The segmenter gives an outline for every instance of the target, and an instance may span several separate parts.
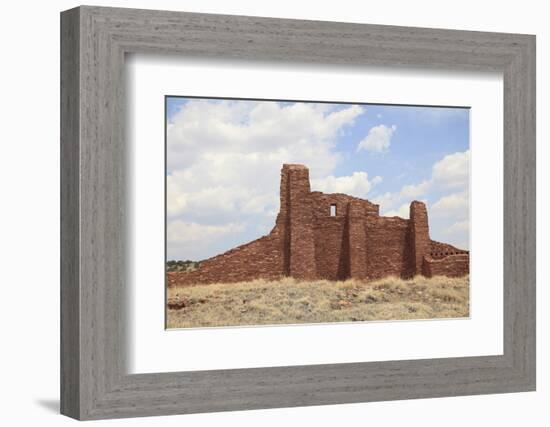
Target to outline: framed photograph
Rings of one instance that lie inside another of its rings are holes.
[[[167,328],[371,321],[469,317],[469,108],[236,99],[221,99],[166,96],[166,154]],[[430,238],[452,239],[454,246]],[[435,219],[428,221],[428,202]],[[404,182],[417,179],[413,185]]]
[[[61,412],[76,419],[97,419],[527,391],[535,390],[535,36],[523,35],[82,6],[61,13],[61,250]]]

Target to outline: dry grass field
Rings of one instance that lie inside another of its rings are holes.
[[[451,278],[444,277],[426,278],[419,276],[409,280],[389,278],[367,283],[355,280],[336,282],[322,280],[307,282],[302,282],[289,278],[273,281],[258,280],[240,283],[203,285],[169,288],[167,292],[167,328],[173,328],[312,323],[443,318],[469,317],[469,277]]]

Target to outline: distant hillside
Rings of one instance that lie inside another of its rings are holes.
[[[168,272],[172,272],[189,271],[193,270],[199,267],[201,261],[197,261],[185,260],[186,261],[178,260],[170,260],[166,262],[166,268]]]

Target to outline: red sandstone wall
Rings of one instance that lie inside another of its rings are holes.
[[[429,231],[427,211],[425,204],[418,201],[413,201],[410,206],[410,245],[411,255],[413,258],[413,265],[412,274],[421,274],[424,256],[429,253],[431,241],[429,235]]]
[[[378,212],[378,206],[367,201],[344,194],[326,194],[319,192],[312,192],[309,197],[314,219],[313,226],[315,242],[316,277],[320,279],[335,280],[345,280],[351,276],[351,260],[353,259],[355,272],[363,271],[365,277],[366,271],[365,234],[363,225],[367,215],[377,216]],[[336,205],[336,216],[330,216],[331,205]],[[350,253],[350,239],[353,239],[352,245],[355,250],[353,258]],[[353,204],[353,215],[350,216],[350,208]]]
[[[275,229],[268,235],[238,247],[210,259],[203,261],[198,269],[188,272],[178,272],[168,273],[168,285],[188,285],[208,283],[229,283],[254,280],[259,278],[271,280],[277,279],[283,276],[283,268],[282,245],[279,230]]]
[[[348,206],[347,239],[347,244],[349,255],[349,276],[358,279],[366,279],[368,276],[367,251],[367,244],[366,223],[369,222],[371,217],[377,217],[378,213],[364,212],[362,205],[353,200]]]
[[[436,259],[440,259],[445,257],[449,255],[464,254],[468,254],[468,251],[462,250],[455,247],[451,245],[431,240],[430,249],[429,253],[430,257]]]
[[[462,251],[452,246],[430,240],[427,213],[424,203],[415,201],[410,204],[410,221],[397,217],[380,217],[378,206],[368,201],[343,194],[326,194],[310,191],[309,170],[302,165],[284,165],[281,173],[280,208],[275,227],[269,235],[202,262],[198,269],[190,272],[168,273],[168,285],[187,285],[205,283],[246,281],[261,278],[272,280],[285,276],[307,280],[316,279],[343,280],[350,277],[362,279],[376,279],[391,275],[409,277],[415,274],[457,276],[469,273],[469,256],[467,251]],[[330,216],[330,206],[336,204],[336,216]]]
[[[369,279],[376,279],[391,275],[398,276],[405,276],[410,274],[411,264],[409,244],[409,221],[398,217],[374,217],[369,219],[365,224],[367,240],[367,270]]]
[[[315,248],[316,274],[318,279],[337,280],[346,279],[349,275],[349,253],[347,245],[346,232],[346,219],[343,215],[339,217],[328,217],[321,220],[317,221],[314,227],[315,241]]]
[[[313,226],[313,210],[312,201],[310,189],[309,170],[302,165],[284,165],[282,175],[288,177],[286,180],[288,188],[283,189],[282,193],[287,196],[287,214],[290,218],[286,222],[290,230],[286,229],[286,234],[289,235],[290,246],[289,251],[289,275],[295,278],[306,280],[316,278],[315,251],[315,242]]]
[[[450,255],[440,259],[435,259],[428,256],[424,257],[423,263],[422,274],[427,277],[439,276],[456,277],[464,276],[469,274],[469,254],[467,253]]]

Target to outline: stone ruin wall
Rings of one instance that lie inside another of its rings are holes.
[[[343,194],[324,194],[320,192],[311,192],[310,194],[313,216],[312,226],[314,237],[316,277],[331,280],[340,280],[351,276],[352,255],[359,250],[357,246],[365,247],[365,231],[363,222],[366,215],[378,216],[378,207],[370,202]],[[331,204],[335,207],[336,215],[331,217]],[[351,216],[359,220],[354,222],[350,221]]]
[[[367,247],[366,255],[367,263],[368,279],[377,279],[393,275],[399,277],[409,277],[414,275],[410,246],[410,228],[409,221],[398,217],[377,217],[366,223]]]
[[[448,244],[434,241],[431,241],[430,249],[429,253],[425,255],[422,270],[422,274],[427,277],[439,276],[460,277],[469,273],[469,253],[470,252],[458,249]]]
[[[229,283],[253,280],[259,278],[275,280],[283,276],[283,260],[281,254],[282,244],[277,230],[273,230],[270,234],[253,241],[232,249],[224,253],[201,262],[200,267],[194,270],[186,272],[167,272],[167,286],[215,283]]]
[[[423,265],[422,274],[427,277],[439,276],[456,277],[460,277],[469,273],[469,254],[457,254],[455,255],[450,255],[444,258],[439,259],[435,259],[428,256],[425,257]]]
[[[379,216],[378,206],[368,201],[343,194],[327,194],[310,191],[309,170],[301,165],[284,165],[281,172],[280,209],[275,225],[270,234],[202,262],[198,269],[188,272],[167,272],[167,282],[169,286],[208,283],[229,283],[261,279],[274,280],[287,276],[305,280],[321,279],[342,280],[349,278],[371,280],[390,276],[409,277],[420,274],[430,277],[435,275],[462,276],[469,273],[469,254],[450,245],[433,241],[429,237],[427,210],[422,202],[415,201],[410,204],[410,219]],[[336,215],[331,217],[331,204],[336,206]]]

